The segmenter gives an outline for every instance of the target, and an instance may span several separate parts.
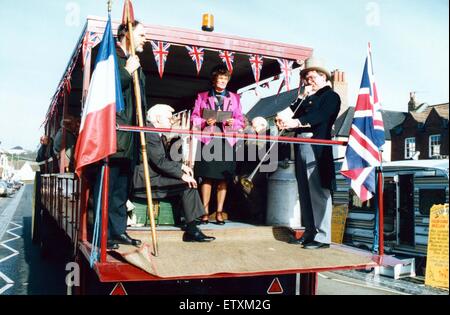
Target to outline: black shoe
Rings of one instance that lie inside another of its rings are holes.
[[[203,215],[199,221],[198,225],[204,225],[209,224],[209,216],[207,215]]]
[[[219,215],[216,215],[216,219],[215,224],[220,225],[225,225],[225,221],[223,220],[219,220],[218,217]],[[220,215],[222,218],[223,218],[221,214]]]
[[[216,237],[208,236],[207,236],[204,234],[199,230],[198,230],[194,232],[185,232],[183,235],[183,241],[186,242],[210,242],[216,239],[214,238]]]
[[[123,234],[112,237],[112,241],[119,244],[130,245],[135,246],[139,246],[143,243],[140,240],[131,238],[127,233],[123,233]]]
[[[312,242],[315,239],[311,238],[308,238],[304,236],[298,239],[296,239],[292,236],[290,236],[290,238],[288,242],[289,244],[293,244],[300,245]]]
[[[107,249],[110,250],[114,250],[119,249],[119,244],[118,244],[115,242],[111,240],[108,240],[107,243]]]
[[[304,243],[303,248],[308,249],[314,249],[325,248],[329,248],[330,246],[330,244],[323,243],[316,241],[312,241],[308,243]]]

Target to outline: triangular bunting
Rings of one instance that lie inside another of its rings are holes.
[[[292,72],[293,64],[294,61],[290,61],[285,59],[277,59],[278,62],[280,66],[281,72],[281,74],[284,78],[281,85],[280,89],[280,91],[283,86],[286,86],[286,90],[289,91],[290,91],[291,88],[290,83],[290,77]]]
[[[251,64],[256,83],[258,83],[260,79],[261,70],[263,65],[263,57],[259,55],[251,55],[249,60]]]
[[[164,71],[165,65],[171,44],[169,43],[162,42],[158,41],[151,41],[152,49],[153,47],[153,52],[157,66],[160,77],[162,79]]]
[[[233,71],[234,53],[229,51],[219,51],[219,55],[223,62],[225,63],[227,67],[231,74]]]
[[[85,36],[83,40],[82,48],[82,52],[83,60],[82,58],[83,66],[84,66],[89,55],[90,55],[92,48],[96,47],[101,41],[100,35],[94,32],[86,32]]]
[[[188,50],[190,56],[196,65],[197,75],[199,75],[203,63],[204,53],[204,48],[200,48],[195,46],[186,46],[186,47]]]

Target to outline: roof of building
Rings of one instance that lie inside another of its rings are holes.
[[[429,113],[431,112],[431,108],[428,108],[424,111],[419,113],[417,112],[410,112],[411,115],[417,122],[424,123],[428,117]]]
[[[348,137],[349,135],[355,110],[355,107],[349,107],[345,112],[338,117],[335,123],[333,130],[333,136]],[[391,135],[388,131],[392,129],[403,122],[407,114],[407,113],[395,111],[382,110],[382,115],[385,128],[386,132],[385,131],[386,140],[391,140]]]
[[[446,104],[441,104],[433,106],[433,107],[442,118],[448,119],[449,117],[449,103],[444,103]]]
[[[449,103],[443,103],[445,104],[429,105],[424,111],[420,112],[416,112],[414,111],[410,112],[411,116],[418,122],[421,123],[425,123],[429,115],[433,109],[435,109],[439,116],[440,116],[445,119],[449,119]]]

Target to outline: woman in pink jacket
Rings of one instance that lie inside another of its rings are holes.
[[[226,67],[221,65],[215,68],[212,73],[212,82],[213,88],[209,91],[199,93],[192,114],[192,120],[194,129],[206,132],[235,132],[244,128],[244,120],[239,95],[228,91],[226,88],[231,76],[231,74]],[[209,207],[213,183],[217,181],[217,201],[216,224],[225,224],[222,214],[227,191],[227,182],[230,181],[235,173],[236,165],[234,157],[234,147],[237,141],[235,138],[222,139],[203,136],[197,154],[201,153],[195,164],[194,171],[195,176],[201,179],[201,193],[202,201],[207,214],[209,211]],[[232,112],[232,118],[225,121],[217,121],[211,118],[207,120],[202,118],[204,109],[219,111],[227,111]],[[202,223],[208,224],[208,214],[202,217]]]

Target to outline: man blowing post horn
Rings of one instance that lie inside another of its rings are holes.
[[[197,183],[193,177],[193,170],[179,161],[170,160],[168,142],[166,136],[161,134],[151,133],[146,133],[146,145],[148,156],[149,170],[152,186],[152,198],[159,199],[174,196],[180,196],[183,204],[184,216],[186,220],[186,228],[183,237],[183,241],[188,242],[210,242],[216,238],[204,234],[198,229],[196,220],[206,213],[199,195],[197,188]],[[173,120],[172,113],[175,109],[162,103],[154,106],[148,111],[147,118],[148,127],[170,129],[172,126]],[[145,189],[145,177],[143,163],[136,168],[134,175],[134,196],[141,198],[146,196]]]
[[[335,174],[332,149],[330,146],[320,146],[309,144],[298,144],[295,149],[296,173],[300,203],[302,223],[305,227],[305,234],[295,243],[302,244],[303,248],[310,249],[329,248],[331,241],[331,231],[332,203],[331,192],[335,184]],[[292,107],[296,108],[303,100],[303,106],[299,107],[294,117],[287,118],[277,115],[277,126],[281,129],[294,129],[298,138],[306,138],[331,140],[331,130],[340,109],[341,101],[339,95],[331,89],[329,82],[331,77],[329,72],[323,65],[321,60],[311,57],[306,62],[305,68],[300,72],[301,80],[305,80],[307,85],[305,89],[306,96],[300,97]]]

